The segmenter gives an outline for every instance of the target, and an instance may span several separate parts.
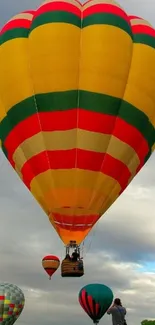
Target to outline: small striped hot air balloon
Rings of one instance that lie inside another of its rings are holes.
[[[60,261],[58,257],[53,255],[47,255],[49,256],[45,256],[42,260],[42,265],[44,269],[47,273],[49,275],[49,279],[51,279],[51,277],[59,267],[60,263]]]
[[[110,306],[112,302],[113,298],[113,293],[110,288],[102,284],[98,284],[97,283],[93,284],[89,284],[82,288],[79,293],[79,302],[81,306],[88,315],[93,321],[96,325],[106,312]]]
[[[46,0],[38,9],[19,14],[9,21],[2,29],[0,33],[0,135],[2,150],[12,166],[46,213],[51,223],[66,246],[71,248],[71,243],[80,244],[100,218],[121,194],[150,157],[155,147],[155,29],[146,21],[138,17],[129,16],[118,3],[113,0],[92,0],[82,4],[75,0]]]

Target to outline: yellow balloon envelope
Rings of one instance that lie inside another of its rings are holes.
[[[7,23],[0,32],[0,136],[2,143],[2,149],[11,164],[31,192],[47,214],[49,219],[64,243],[68,244],[72,239],[79,245],[97,221],[120,195],[149,158],[154,148],[155,136],[155,30],[145,21],[137,17],[129,17],[121,7],[114,0],[91,0],[82,5],[74,0],[64,1],[46,1],[35,11],[30,11],[19,14]]]

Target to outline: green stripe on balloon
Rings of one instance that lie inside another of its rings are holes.
[[[144,44],[149,46],[153,48],[155,48],[155,37],[149,35],[143,34],[135,34],[133,38],[133,42],[136,43]]]
[[[0,36],[0,45],[1,45],[8,41],[18,38],[28,38],[29,33],[29,29],[23,28],[14,28],[16,29],[9,30],[5,32],[5,33]]]
[[[116,27],[121,29],[131,36],[132,37],[131,27],[130,26],[128,22],[122,18],[116,15],[108,13],[96,13],[91,15],[90,15],[83,19],[82,28],[84,28],[88,26],[100,24],[103,25],[108,25]]]
[[[0,137],[3,143],[10,132],[17,124],[31,116],[36,113],[36,103],[37,101],[37,106],[38,112],[63,111],[76,108],[78,100],[78,93],[80,94],[80,98],[79,107],[86,110],[99,113],[108,114],[114,116],[119,117],[128,123],[136,128],[141,133],[148,143],[150,148],[154,145],[155,141],[155,131],[154,127],[148,119],[147,115],[129,103],[119,98],[114,97],[103,94],[94,93],[81,90],[78,92],[78,90],[73,91],[59,92],[43,94],[39,94],[35,96],[36,101],[34,101],[34,97],[30,97],[14,106],[8,112],[7,116],[1,121],[0,130]]]
[[[128,22],[122,18],[116,15],[108,13],[98,13],[92,14],[82,19],[82,27],[81,24],[81,18],[76,15],[69,12],[62,11],[58,10],[59,11],[50,11],[36,17],[33,22],[31,27],[31,31],[40,26],[46,24],[55,22],[60,23],[68,23],[76,26],[80,28],[84,28],[96,24],[94,25],[100,24],[105,25],[109,25],[117,27],[123,30],[127,33],[132,37],[132,36],[131,28]]]

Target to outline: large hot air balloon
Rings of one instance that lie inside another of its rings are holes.
[[[138,17],[128,16],[122,8],[114,0],[92,0],[82,4],[75,0],[46,1],[35,11],[27,11],[16,16],[3,27],[0,34],[0,135],[3,151],[12,166],[46,213],[51,223],[66,246],[66,254],[71,248],[77,248],[100,218],[121,194],[148,159],[154,150],[155,136],[155,31],[148,22]]]
[[[13,325],[20,315],[24,307],[25,300],[24,295],[21,289],[15,285],[14,284],[6,283],[2,283],[4,284],[0,284],[0,324],[3,325]]]
[[[96,325],[106,312],[110,306],[112,302],[113,298],[113,294],[110,288],[102,284],[89,284],[82,288],[79,293],[79,302],[82,307],[84,310],[93,321]]]
[[[58,257],[57,256],[49,255],[47,256],[45,256],[42,260],[42,265],[45,270],[49,276],[49,279],[51,279],[51,277],[59,267],[60,263],[60,261]]]

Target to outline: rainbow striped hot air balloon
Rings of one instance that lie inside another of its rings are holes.
[[[154,148],[155,134],[155,31],[148,22],[138,17],[128,16],[122,8],[114,0],[92,0],[82,4],[74,0],[60,1],[46,1],[35,11],[30,11],[19,14],[7,23],[1,30],[0,38],[0,136],[2,143],[2,149],[10,163],[47,214],[51,223],[65,244],[69,246],[71,241],[79,245],[84,239],[94,225],[120,195],[149,158]]]

